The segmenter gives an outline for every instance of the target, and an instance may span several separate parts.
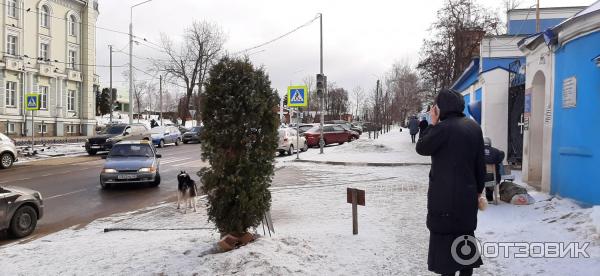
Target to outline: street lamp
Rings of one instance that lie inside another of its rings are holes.
[[[129,40],[129,100],[130,104],[129,113],[129,123],[132,124],[133,122],[133,89],[134,91],[133,84],[133,63],[132,65],[133,60],[132,55],[133,57],[133,25],[132,21],[133,13],[133,8],[152,1],[153,0],[147,0],[142,2],[135,5],[131,6],[130,11]]]

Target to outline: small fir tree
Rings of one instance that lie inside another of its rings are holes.
[[[259,225],[266,211],[270,210],[271,198],[269,188],[274,170],[273,164],[277,143],[277,117],[274,111],[279,101],[279,97],[271,87],[269,78],[263,69],[254,68],[248,59],[240,59],[224,57],[210,71],[204,100],[201,107],[204,126],[202,134],[202,160],[209,160],[210,166],[201,170],[203,185],[202,189],[207,195],[209,220],[214,222],[222,235],[229,233],[239,235],[245,233],[248,229]]]

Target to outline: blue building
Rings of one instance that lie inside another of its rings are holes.
[[[519,44],[520,49],[526,56],[527,68],[525,102],[525,126],[523,172],[524,180],[532,183],[540,182],[542,189],[560,196],[572,198],[580,202],[590,204],[600,204],[600,149],[598,143],[600,134],[600,0],[570,18],[540,34],[522,40]]]

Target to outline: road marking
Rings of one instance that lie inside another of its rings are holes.
[[[65,196],[70,195],[77,193],[78,193],[88,190],[86,189],[83,189],[79,190],[63,194],[53,196],[44,198],[44,200],[47,200],[56,198]]]
[[[181,161],[185,161],[190,159],[192,158],[185,158],[181,159],[171,159],[164,161],[161,162],[161,164],[168,164]]]

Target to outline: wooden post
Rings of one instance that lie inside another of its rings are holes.
[[[357,191],[358,190],[354,189],[352,191],[352,207],[353,227],[353,235],[357,235],[358,234],[357,207],[357,202],[358,200],[357,195]]]

